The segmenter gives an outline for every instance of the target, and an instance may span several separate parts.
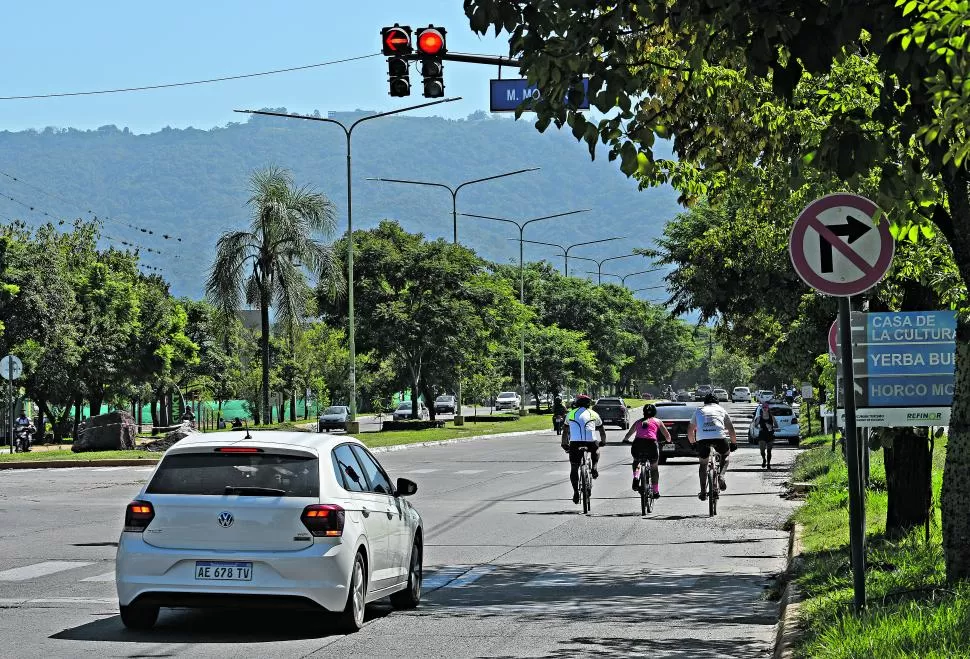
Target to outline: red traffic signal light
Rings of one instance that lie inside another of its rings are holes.
[[[427,28],[422,28],[417,31],[417,49],[420,54],[425,55],[439,55],[447,53],[445,37],[446,30],[443,28],[437,28],[432,25]]]
[[[412,52],[411,37],[411,28],[408,26],[401,26],[396,24],[392,27],[385,27],[381,29],[382,50],[382,54],[386,56],[395,56],[407,55]]]

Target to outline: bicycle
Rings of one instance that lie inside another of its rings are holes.
[[[579,488],[583,510],[583,514],[588,514],[591,509],[592,475],[591,476],[592,463],[592,459],[588,448],[583,447],[579,449],[581,455],[581,459],[579,471]]]
[[[709,516],[713,517],[717,515],[717,503],[720,491],[719,483],[721,472],[721,466],[722,458],[720,453],[714,451],[712,456],[708,461],[708,472],[707,477],[708,479],[707,488],[709,507]]]
[[[641,515],[645,515],[653,510],[654,501],[651,470],[649,461],[641,458],[638,462],[639,476],[639,487],[641,507]]]

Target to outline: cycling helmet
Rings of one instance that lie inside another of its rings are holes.
[[[716,404],[719,402],[717,396],[712,393],[710,393],[705,396],[704,401],[704,405],[712,404]]]
[[[578,407],[591,407],[592,403],[592,399],[589,395],[584,393],[581,393],[576,395],[575,406]]]
[[[560,403],[562,402],[562,396],[558,395],[556,395],[553,402]]]
[[[643,409],[643,414],[644,418],[651,418],[657,416],[657,407],[653,404],[646,404]]]

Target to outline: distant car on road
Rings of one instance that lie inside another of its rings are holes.
[[[520,408],[521,404],[521,398],[517,392],[501,392],[496,399],[495,404],[495,410],[516,410]]]
[[[681,391],[676,394],[676,402],[692,402],[694,399],[694,392],[690,391]]]
[[[349,416],[349,408],[346,406],[330,406],[318,417],[318,432],[323,432],[330,429],[345,429]]]
[[[412,404],[411,400],[403,400],[395,410],[392,417],[394,421],[399,421],[415,419],[412,413]],[[426,420],[430,417],[428,410],[423,401],[418,400],[418,420]]]
[[[713,394],[717,397],[719,402],[728,402],[729,398],[728,394],[726,390],[722,388],[713,388]]]
[[[694,393],[694,401],[703,401],[705,397],[713,391],[713,385],[699,385]]]
[[[436,413],[447,413],[456,414],[457,406],[457,400],[455,396],[449,395],[441,395],[436,398],[434,402],[434,409]]]
[[[782,403],[769,403],[769,407],[776,420],[778,427],[775,432],[775,440],[785,440],[791,445],[798,445],[800,441],[800,429],[798,417],[789,405]],[[749,443],[757,443],[762,412],[762,407],[758,406],[749,428]]]
[[[749,388],[744,386],[737,386],[732,391],[731,398],[732,402],[740,402],[751,403],[751,393]]]
[[[628,409],[623,399],[618,397],[604,397],[597,400],[592,409],[601,417],[604,424],[615,424],[624,429],[629,428],[629,414]]]
[[[365,604],[389,596],[395,608],[410,609],[420,604],[424,528],[419,512],[404,498],[417,492],[416,483],[400,477],[394,484],[378,461],[362,443],[350,437],[264,430],[247,439],[242,430],[216,434],[190,435],[166,452],[150,480],[127,506],[116,555],[115,578],[122,623],[129,628],[146,630],[155,625],[161,607],[254,607],[300,609],[337,614],[336,624],[349,633],[362,628]]]
[[[756,394],[756,399],[758,403],[771,402],[774,398],[774,392],[770,390],[759,390]]]
[[[671,436],[672,443],[662,443],[659,461],[662,465],[668,458],[681,457],[697,457],[697,453],[687,438],[687,431],[690,421],[699,406],[681,402],[659,402],[655,404],[657,408],[657,418],[664,424]]]

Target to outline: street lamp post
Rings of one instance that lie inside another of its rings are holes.
[[[520,283],[520,302],[524,307],[524,254],[523,245],[525,241],[524,236],[525,227],[535,222],[591,211],[591,209],[582,209],[529,219],[523,222],[504,218],[464,213],[459,215],[472,218],[503,222],[514,225],[518,228],[520,253],[519,265]],[[526,393],[525,380],[525,331],[523,326],[520,341],[520,389],[523,399]]]
[[[663,288],[667,288],[665,284],[660,285],[645,287],[632,290],[631,293],[635,293],[648,290],[655,290]]]
[[[625,275],[619,275],[612,273],[601,273],[601,275],[604,275],[616,277],[620,279],[623,286],[626,286],[625,282],[627,278],[637,275],[649,273],[658,271],[663,269],[661,268],[653,268],[645,270],[629,273]],[[590,275],[595,273],[589,272]]]
[[[365,179],[370,181],[387,182],[405,184],[419,185],[442,188],[448,190],[452,197],[453,207],[452,213],[453,217],[453,243],[458,244],[457,219],[457,194],[463,188],[470,185],[489,181],[528,172],[537,171],[541,168],[533,167],[504,173],[487,177],[466,181],[461,183],[454,187],[442,183],[372,177]]]
[[[603,264],[609,261],[616,260],[638,256],[643,256],[635,253],[630,254],[610,257],[598,261],[592,260],[597,266],[598,284],[602,284],[602,268]]]
[[[564,258],[564,276],[568,276],[568,268],[569,252],[572,248],[587,245],[607,242],[624,238],[621,236],[583,242],[565,246],[558,244],[540,241],[524,240],[521,242],[550,246],[559,248]],[[576,257],[572,257],[577,260],[583,260],[598,263],[593,259],[582,257]]]
[[[359,425],[356,420],[357,409],[356,400],[356,357],[355,342],[353,257],[354,253],[352,214],[352,159],[351,140],[353,131],[359,124],[370,120],[449,102],[461,100],[460,96],[420,104],[364,116],[353,122],[349,127],[335,119],[258,110],[236,110],[234,112],[331,123],[340,126],[344,131],[346,138],[347,217],[348,261],[348,343],[350,362],[349,374],[350,378],[350,410],[347,428],[348,432],[359,432]]]

